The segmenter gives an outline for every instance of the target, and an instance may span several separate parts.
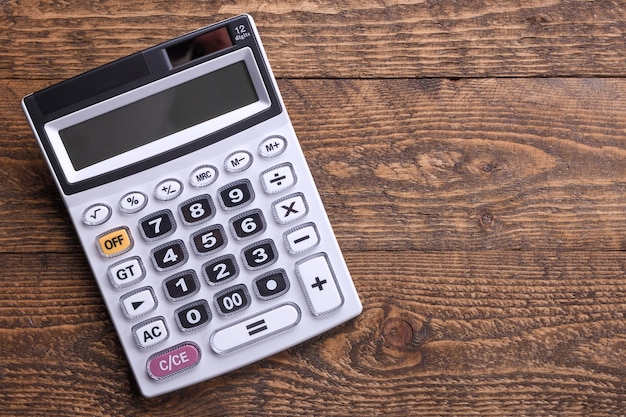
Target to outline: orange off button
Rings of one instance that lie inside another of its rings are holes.
[[[113,257],[129,251],[133,246],[133,241],[129,229],[126,227],[119,227],[121,228],[114,229],[102,234],[97,237],[97,244],[100,254],[104,257]]]

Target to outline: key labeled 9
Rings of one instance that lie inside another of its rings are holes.
[[[224,210],[232,210],[240,208],[252,203],[255,196],[253,188],[249,180],[244,179],[229,184],[219,189],[218,193],[220,204]]]

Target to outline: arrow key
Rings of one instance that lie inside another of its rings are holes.
[[[132,319],[148,313],[154,310],[157,306],[157,301],[153,289],[150,287],[143,287],[130,292],[120,297],[120,303],[123,313],[127,318]]]

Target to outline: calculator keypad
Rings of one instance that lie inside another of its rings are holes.
[[[130,256],[110,261],[106,271],[111,288],[120,292],[119,304],[137,349],[152,353],[146,360],[146,372],[154,380],[164,379],[193,368],[207,356],[228,354],[297,326],[305,308],[310,316],[323,317],[342,307],[344,299],[328,256],[323,252],[314,252],[324,239],[311,215],[306,193],[298,189],[298,178],[293,163],[279,160],[289,145],[284,137],[275,135],[261,140],[256,151],[262,160],[277,161],[252,172],[256,162],[252,152],[242,149],[228,154],[222,161],[223,173],[212,164],[203,164],[191,169],[185,179],[193,192],[183,193],[185,185],[179,178],[171,177],[156,181],[152,193],[137,189],[129,191],[117,199],[117,206],[127,224],[99,233],[96,244],[102,259],[114,258],[137,248]],[[112,215],[109,204],[98,202],[85,209],[82,222],[91,227],[106,223]],[[141,236],[136,243],[133,239],[133,229]],[[296,290],[300,295],[285,296]],[[181,343],[181,336],[189,339]]]
[[[232,371],[313,338],[357,316],[363,309],[290,119],[251,17],[243,14],[142,51],[130,57],[148,57],[148,61],[129,59],[91,71],[46,90],[27,95],[21,102],[67,207],[141,394],[149,397],[164,394]],[[169,54],[173,46],[204,39],[210,34],[225,40],[210,53],[180,65]],[[325,154],[329,137],[308,144],[313,153]],[[331,184],[336,179],[321,167],[316,171]],[[122,81],[102,84],[108,78]]]

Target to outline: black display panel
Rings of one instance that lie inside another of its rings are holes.
[[[254,103],[259,99],[244,61],[240,61],[189,81],[178,85],[59,131],[60,138],[76,171],[209,120]]]

